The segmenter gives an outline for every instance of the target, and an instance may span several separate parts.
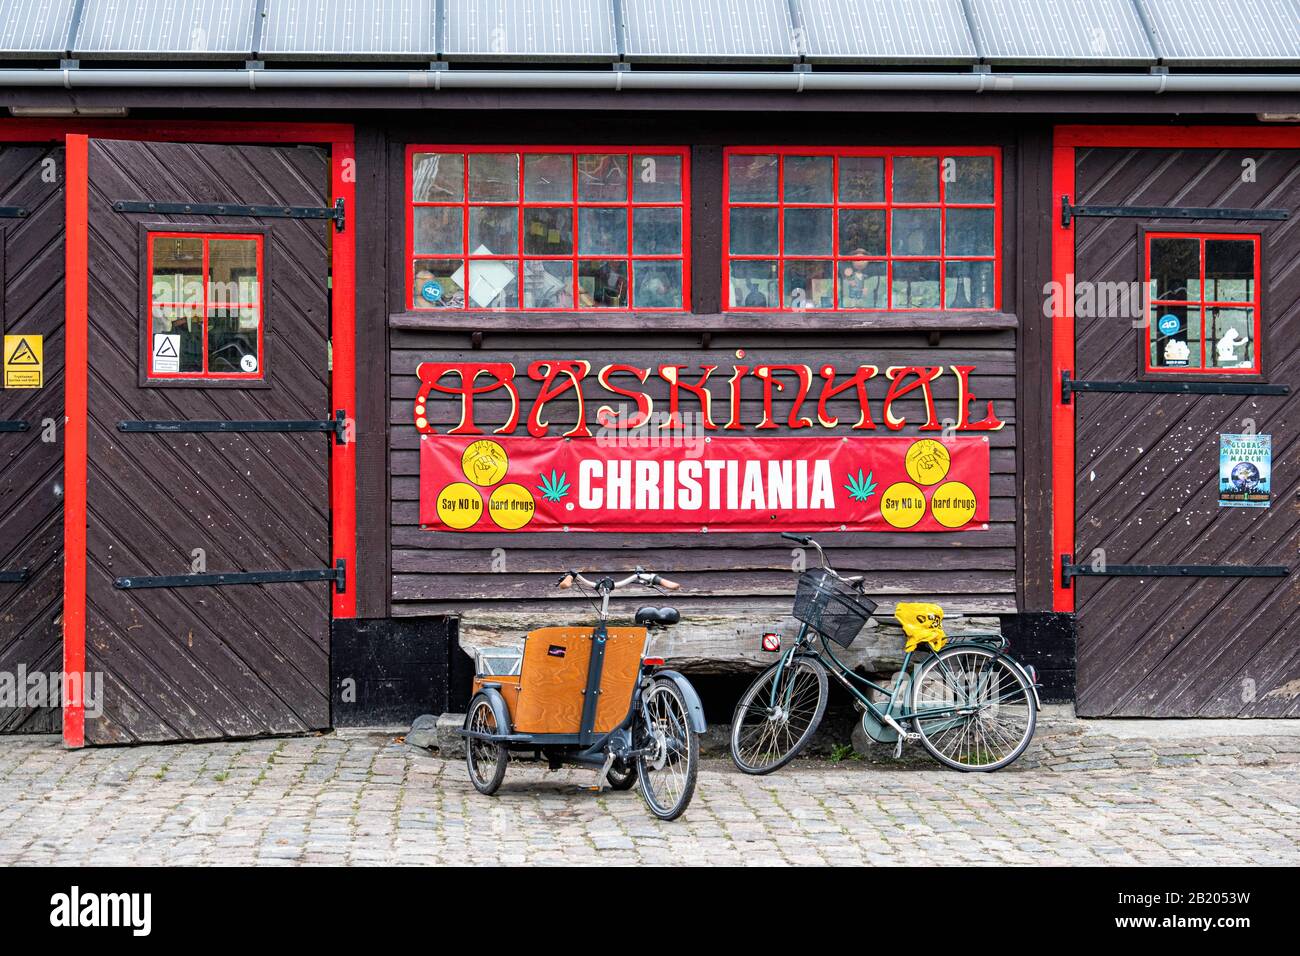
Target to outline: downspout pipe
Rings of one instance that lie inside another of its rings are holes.
[[[556,89],[600,91],[706,90],[747,92],[982,92],[1141,93],[1300,93],[1300,73],[1148,74],[1077,73],[807,72],[640,71],[364,70],[34,69],[4,69],[0,71],[0,87],[83,89],[164,87],[264,90],[301,89],[401,89],[434,90],[489,89]]]

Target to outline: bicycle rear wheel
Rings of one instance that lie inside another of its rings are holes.
[[[1037,701],[1030,683],[1023,671],[1002,655],[988,648],[958,646],[947,648],[925,660],[913,682],[911,708],[914,714],[922,715],[928,710],[946,710],[950,712],[929,717],[914,715],[913,722],[925,748],[938,761],[956,770],[989,772],[1003,768],[1021,756],[1030,743],[1036,726]]]
[[[773,772],[793,760],[808,743],[824,715],[828,693],[828,682],[825,667],[814,657],[796,656],[784,667],[775,663],[753,682],[737,704],[731,727],[731,756],[737,768],[748,774],[761,775]]]

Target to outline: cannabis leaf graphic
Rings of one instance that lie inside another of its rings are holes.
[[[850,497],[856,501],[867,501],[875,492],[875,484],[872,479],[872,472],[868,472],[864,478],[861,468],[855,477],[851,472],[847,477],[849,482],[843,487],[850,492]]]
[[[541,483],[538,488],[546,501],[559,502],[569,493],[570,486],[565,473],[557,473],[554,468],[549,477],[545,474],[540,475]]]

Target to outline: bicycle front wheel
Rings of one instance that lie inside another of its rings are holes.
[[[654,681],[646,693],[644,704],[649,723],[638,732],[641,749],[635,768],[644,801],[654,815],[663,820],[674,820],[682,814],[690,803],[695,788],[699,761],[699,737],[692,727],[685,699],[674,682],[664,679]]]
[[[1037,703],[1032,687],[1022,670],[1002,655],[986,648],[962,646],[947,648],[925,660],[913,682],[912,697],[913,726],[921,735],[922,744],[935,759],[947,766],[962,771],[995,771],[1010,764],[1027,749],[1036,727]]]
[[[783,667],[779,663],[773,665],[753,682],[737,704],[731,728],[731,756],[738,769],[749,774],[760,775],[770,773],[789,763],[808,743],[824,715],[828,693],[827,674],[822,664],[813,657],[796,656]]]

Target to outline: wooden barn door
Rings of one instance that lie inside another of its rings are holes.
[[[334,414],[329,405],[329,250],[334,225],[328,217],[328,155],[316,148],[139,143],[90,140],[88,159],[88,435],[86,599],[87,744],[210,739],[311,731],[329,726],[328,651],[331,589],[344,581],[330,564],[329,471]],[[100,673],[105,683],[100,714],[89,696]]]
[[[1077,156],[1076,237],[1076,339],[1074,380],[1061,385],[1076,408],[1076,551],[1060,570],[1076,591],[1078,634],[1078,713],[1089,716],[1198,717],[1300,717],[1300,581],[1294,571],[1300,525],[1300,402],[1294,389],[1300,367],[1300,153],[1283,150],[1172,150],[1080,149]],[[1268,507],[1220,506],[1220,436],[1252,432],[1272,436],[1272,498]],[[1140,303],[1123,308],[1124,290],[1140,290],[1150,260],[1153,279],[1177,255],[1186,259],[1177,281],[1156,281],[1154,299],[1234,300],[1225,306],[1156,306],[1154,358]],[[1228,329],[1258,309],[1259,341],[1219,351]],[[1258,237],[1259,277],[1247,265],[1251,237]],[[1262,363],[1256,374],[1244,368],[1258,353]]]
[[[0,324],[13,374],[0,383],[0,733],[45,733],[59,730],[60,717],[57,676],[62,666],[62,516],[64,304],[64,174],[63,149],[50,146],[0,145]],[[44,678],[33,683],[28,679],[37,673]]]

